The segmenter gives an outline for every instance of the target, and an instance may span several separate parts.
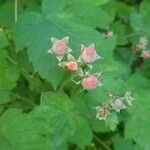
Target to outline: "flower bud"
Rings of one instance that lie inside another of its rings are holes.
[[[100,58],[99,54],[98,56],[95,50],[95,48],[94,44],[90,45],[89,47],[85,47],[83,44],[81,47],[81,54],[80,58],[82,62],[83,60],[83,62],[88,64],[92,63],[96,60]]]
[[[96,119],[103,120],[105,120],[110,113],[109,109],[105,106],[100,106],[96,107]]]
[[[91,75],[89,76],[88,76],[82,79],[81,84],[85,90],[89,90],[94,89],[99,86],[101,86],[101,85],[97,77],[95,76],[97,75]]]
[[[116,99],[111,103],[112,109],[118,112],[120,112],[121,109],[125,109],[126,107],[121,98],[117,98],[119,99]]]

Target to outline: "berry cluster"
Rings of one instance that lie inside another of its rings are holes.
[[[98,78],[99,78],[100,74],[101,73],[97,73],[91,74],[88,72],[92,69],[92,65],[97,59],[101,58],[96,52],[94,44],[92,44],[87,47],[83,45],[81,45],[81,52],[78,58],[79,59],[75,59],[73,55],[70,54],[72,50],[70,48],[68,45],[69,38],[67,37],[65,37],[61,39],[51,38],[52,44],[53,42],[51,49],[48,50],[49,53],[51,53],[56,56],[57,59],[59,60],[58,65],[59,66],[63,68],[66,71],[72,72],[82,78],[77,82],[73,81],[77,84],[80,84],[83,88],[85,90],[91,90],[97,88],[97,87],[102,85]],[[112,111],[121,112],[119,111],[128,107],[126,106],[131,106],[131,103],[133,99],[131,95],[131,92],[126,92],[124,96],[120,97],[113,96],[112,94],[108,94],[109,98],[109,102],[108,103],[101,106],[97,106],[96,109],[96,118],[100,120],[105,120],[109,115],[111,112]],[[65,54],[67,54],[67,59],[66,61],[62,61],[64,58]],[[89,68],[89,70],[87,73],[86,69]],[[144,39],[141,40],[144,41]]]
[[[108,117],[111,112],[111,111],[115,111],[119,113],[121,111],[119,110],[126,109],[128,105],[129,106],[133,105],[131,103],[133,99],[132,95],[131,97],[131,92],[126,92],[124,96],[120,97],[117,97],[111,94],[108,94],[109,98],[110,99],[108,103],[101,106],[97,106],[96,109],[96,118],[100,120],[104,120]]]
[[[92,63],[96,61],[97,59],[101,58],[97,53],[95,49],[95,45],[93,44],[92,44],[87,47],[82,44],[81,45],[81,53],[78,59],[75,59],[73,55],[70,54],[72,50],[70,48],[68,45],[69,38],[67,37],[65,37],[61,39],[51,38],[52,44],[53,42],[51,49],[48,50],[48,52],[56,56],[56,57],[59,61],[58,66],[62,67],[64,70],[75,73],[76,74],[81,77],[81,80],[77,82],[74,83],[79,84],[81,84],[84,90],[89,90],[94,89],[99,86],[101,86],[101,84],[98,78],[99,78],[100,74],[96,73],[95,74],[91,74],[88,72],[86,72],[83,66],[86,66],[86,68],[92,69]],[[62,61],[66,53],[67,55],[67,59],[66,61]]]
[[[150,58],[150,51],[146,49],[148,48],[147,47],[148,41],[146,37],[141,37],[139,40],[138,44],[135,44],[137,45],[133,47],[132,50],[134,52],[140,51],[140,57],[142,57],[144,59]]]

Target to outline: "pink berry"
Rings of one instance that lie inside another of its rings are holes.
[[[65,41],[61,40],[56,40],[53,44],[52,49],[55,54],[60,56],[65,54],[67,47],[67,45]]]
[[[94,62],[97,58],[97,54],[94,48],[90,47],[85,47],[82,52],[81,57],[82,60],[86,63],[90,63]]]
[[[77,71],[78,69],[78,65],[76,61],[70,61],[65,64],[65,68],[70,71]]]
[[[95,75],[91,75],[82,79],[81,84],[85,90],[89,90],[94,89],[98,86],[99,86],[100,82],[99,81]]]

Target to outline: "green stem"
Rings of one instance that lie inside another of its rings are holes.
[[[15,0],[15,22],[17,22],[17,0]]]
[[[31,80],[35,80],[34,77],[34,72],[31,76],[24,68],[20,68],[15,60],[10,57],[11,56],[6,56],[7,59],[14,65],[18,67],[21,73],[26,79],[30,84]]]
[[[11,58],[11,57],[7,55],[6,57],[9,61],[15,65],[17,65],[17,62]]]
[[[110,148],[102,141],[95,135],[93,135],[94,139],[100,144],[107,150],[111,150],[111,148]]]
[[[72,77],[73,79],[73,74],[70,74],[63,82],[62,84],[61,82],[61,84],[58,89],[58,90],[62,90],[69,82],[71,82]]]

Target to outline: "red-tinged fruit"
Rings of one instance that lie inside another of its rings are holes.
[[[86,46],[82,45],[81,50],[81,54],[80,58],[83,62],[88,64],[92,63],[96,60],[99,59],[99,55],[97,55],[94,44],[93,44],[88,47],[84,47]]]
[[[66,51],[67,47],[67,45],[65,41],[61,40],[56,40],[53,44],[52,48],[54,53],[57,55],[64,55]]]
[[[68,70],[71,71],[77,71],[78,69],[78,65],[76,61],[70,61],[66,63],[64,67]]]
[[[63,59],[64,55],[70,52],[71,52],[71,50],[68,46],[68,44],[69,38],[67,37],[65,37],[61,39],[51,38],[51,40],[53,44],[51,48],[51,49],[48,50],[48,52],[54,54],[59,61],[61,61]]]
[[[140,56],[141,57],[144,59],[150,58],[150,51],[144,50],[143,50]]]
[[[81,84],[85,90],[89,90],[94,89],[99,86],[100,86],[100,83],[98,79],[95,75],[92,75],[88,76],[82,79]]]

